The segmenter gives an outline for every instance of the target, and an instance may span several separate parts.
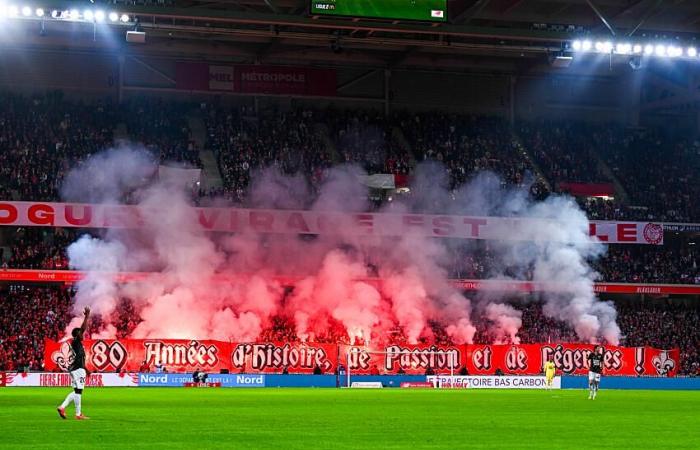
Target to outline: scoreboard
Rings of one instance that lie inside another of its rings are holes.
[[[438,22],[447,22],[447,0],[311,0],[310,12],[312,15],[329,16],[359,17],[398,20],[408,20]]]

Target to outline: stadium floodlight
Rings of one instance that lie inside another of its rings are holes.
[[[667,48],[665,45],[659,44],[657,46],[656,44],[654,51],[656,55],[657,56],[661,57],[665,57],[667,54]]]
[[[94,18],[94,12],[93,14],[92,10],[87,10],[87,9],[83,11],[83,16],[84,20],[88,21],[92,21]]]
[[[97,10],[94,15],[95,19],[95,21],[100,23],[105,21],[105,12],[101,10]]]
[[[69,11],[69,16],[71,19],[72,20],[79,20],[80,16],[80,12],[77,9],[73,9]]]
[[[43,9],[41,8],[37,8],[35,11],[36,16],[39,17],[43,17],[45,13]]]
[[[589,40],[585,40],[581,43],[581,47],[583,51],[590,51],[592,47],[592,42]]]
[[[117,13],[115,12],[110,12],[108,17],[111,22],[115,22],[118,21],[119,17]]]
[[[641,45],[639,44],[635,44],[632,50],[634,54],[639,54],[641,53],[643,49]]]
[[[573,50],[578,51],[580,51],[582,47],[582,44],[580,40],[575,40],[574,42],[573,40],[572,46]]]
[[[28,6],[24,6],[22,9],[22,15],[26,17],[27,17],[31,16],[32,12],[32,9]]]
[[[693,58],[697,56],[697,49],[694,47],[688,47],[687,50],[687,56]]]
[[[18,7],[14,5],[10,5],[8,8],[8,16],[11,17],[17,17],[19,14],[19,9]]]
[[[681,47],[675,46],[669,46],[667,50],[668,54],[668,56],[673,57],[678,57],[682,55],[683,51]]]
[[[128,23],[129,21],[129,15],[125,14],[122,14],[120,18],[120,21],[124,23]]]
[[[632,48],[631,44],[627,43],[618,43],[616,46],[616,52],[617,54],[626,55],[630,54],[632,52]]]
[[[646,55],[650,55],[654,53],[654,49],[653,45],[649,44],[645,46],[644,51],[644,52]]]
[[[613,43],[610,41],[597,41],[595,45],[596,50],[600,53],[611,53],[613,48]]]

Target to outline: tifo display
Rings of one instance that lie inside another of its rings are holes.
[[[395,345],[376,347],[305,343],[234,343],[217,341],[173,340],[144,340],[122,339],[118,340],[85,340],[87,369],[93,371],[138,371],[144,366],[165,368],[171,372],[189,372],[197,370],[216,372],[227,370],[237,373],[284,373],[331,374],[348,371],[354,374],[456,374],[489,375],[497,373],[535,375],[540,373],[545,362],[551,358],[560,374],[585,374],[588,370],[587,357],[593,346],[583,344],[495,345],[416,346],[408,345]],[[662,350],[640,347],[633,348],[608,346],[605,351],[604,366],[607,375],[650,376],[675,376],[680,366],[679,350]],[[46,340],[44,364],[47,370],[65,370],[72,358],[68,344]]]

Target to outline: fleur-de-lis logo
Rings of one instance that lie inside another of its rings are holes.
[[[51,358],[54,363],[63,370],[67,371],[73,362],[74,358],[74,353],[69,343],[64,341],[61,345],[59,350],[52,353]]]
[[[652,358],[652,363],[656,370],[658,374],[663,376],[667,375],[670,371],[674,369],[676,365],[675,361],[669,357],[668,351],[661,351],[658,355]]]

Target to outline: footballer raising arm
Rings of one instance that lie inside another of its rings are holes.
[[[74,328],[71,332],[72,337],[71,346],[73,354],[73,360],[69,368],[69,372],[71,379],[71,384],[73,388],[73,392],[69,393],[63,402],[57,409],[61,418],[66,419],[65,408],[73,401],[75,405],[75,414],[77,420],[84,420],[89,418],[82,414],[82,392],[85,386],[87,375],[85,367],[85,361],[86,357],[83,345],[83,337],[86,330],[90,314],[90,307],[84,308],[84,319],[80,328]]]
[[[604,356],[604,350],[602,346],[596,345],[593,350],[593,352],[588,355],[589,373],[589,398],[594,400],[599,389],[600,381],[603,370]]]

